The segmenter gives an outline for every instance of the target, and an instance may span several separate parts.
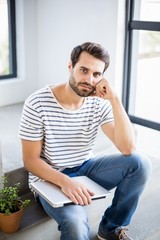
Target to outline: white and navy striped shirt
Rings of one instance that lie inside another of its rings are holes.
[[[109,101],[96,97],[87,97],[81,107],[77,110],[73,111],[65,109],[58,103],[49,86],[37,91],[28,98],[25,102],[21,119],[19,135],[21,139],[33,141],[43,140],[43,145],[41,153],[41,158],[53,167],[53,168],[61,171],[65,168],[78,166],[84,163],[84,162],[92,157],[92,150],[96,137],[99,125],[112,121],[113,119],[112,109]],[[30,181],[38,181],[37,177],[30,174]]]

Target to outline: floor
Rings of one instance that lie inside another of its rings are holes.
[[[136,240],[160,240],[160,185],[160,155],[158,152],[160,149],[157,148],[158,144],[157,142],[156,151],[156,156],[154,148],[152,152],[150,149],[149,155],[152,161],[153,169],[151,177],[141,198],[137,209],[130,224],[128,234],[132,236]],[[18,130],[22,108],[22,104],[18,104],[16,105],[0,108],[0,143],[1,147],[0,158],[0,168],[1,170],[0,175],[5,172],[21,167],[23,165],[21,155],[21,146],[20,141],[18,138]],[[108,141],[104,142],[104,139],[100,132],[95,150],[96,153],[100,153],[104,152],[104,149],[108,148],[108,152],[116,152],[115,148]],[[95,239],[97,228],[99,221],[99,217],[92,227],[91,236],[91,240]],[[148,155],[147,147],[145,149]],[[34,239],[36,240],[36,236]]]

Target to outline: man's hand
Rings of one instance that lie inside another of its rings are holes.
[[[102,79],[102,80],[98,82],[96,86],[95,87],[95,91],[94,96],[100,97],[101,98],[110,100],[116,96],[116,94],[112,87],[111,86],[107,79],[103,78]]]
[[[61,190],[70,198],[72,202],[78,205],[78,204],[82,206],[85,205],[87,205],[91,203],[91,196],[92,196],[95,194],[84,186],[84,185],[77,181],[72,179],[73,178],[69,178],[65,184],[64,183],[62,187],[61,185]]]

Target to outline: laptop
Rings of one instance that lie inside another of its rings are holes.
[[[37,193],[43,197],[50,205],[56,208],[58,207],[62,207],[69,204],[75,204],[61,191],[60,187],[57,186],[49,182],[45,181],[39,181],[37,182],[32,182],[31,185],[32,189]],[[94,192],[94,196],[91,196],[91,199],[94,200],[98,199],[105,198],[109,195],[110,195],[110,192],[86,176],[77,176],[72,178],[79,182],[83,184],[89,189]]]

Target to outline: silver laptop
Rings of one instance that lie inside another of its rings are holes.
[[[40,182],[35,182],[31,183],[31,186],[33,190],[34,190],[45,199],[48,203],[54,207],[61,207],[65,205],[72,204],[74,203],[63,193],[59,187],[51,183],[44,181],[38,181]],[[83,184],[89,189],[94,192],[94,196],[91,196],[92,201],[93,200],[97,199],[106,198],[110,193],[109,191],[102,187],[86,176],[78,176],[72,178],[80,182]]]

